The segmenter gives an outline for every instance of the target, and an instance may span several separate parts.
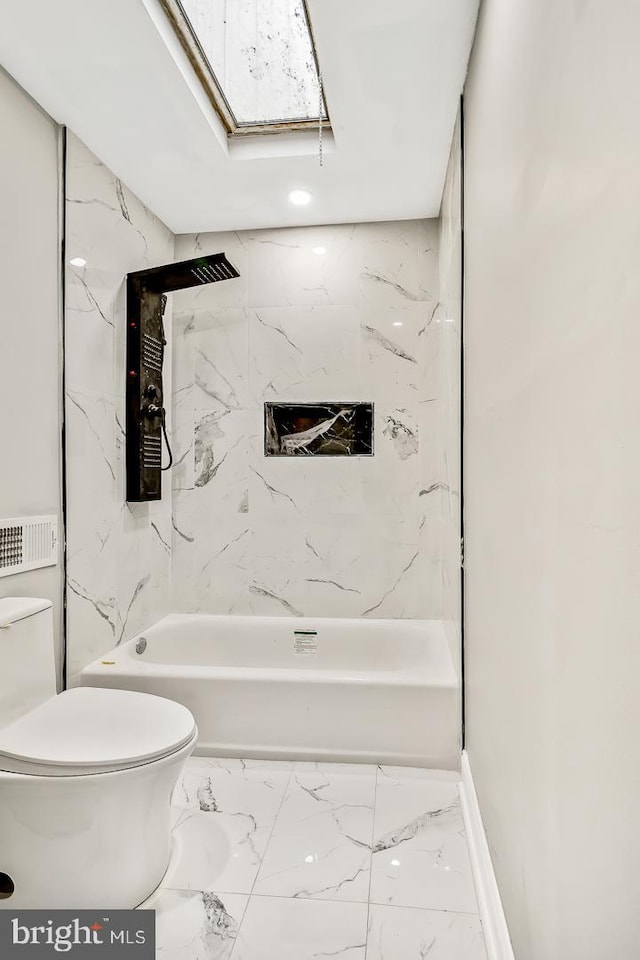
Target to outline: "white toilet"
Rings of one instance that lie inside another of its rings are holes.
[[[198,733],[191,711],[173,701],[144,693],[83,686],[56,695],[52,608],[49,600],[25,598],[0,599],[0,908],[129,908],[141,903],[158,886],[168,866],[170,851],[170,797],[184,764],[195,745]]]

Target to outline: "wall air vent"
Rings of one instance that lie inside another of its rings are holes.
[[[2,577],[56,564],[58,560],[57,542],[58,538],[58,520],[56,516],[40,516],[36,517],[6,519],[0,520],[0,577]]]

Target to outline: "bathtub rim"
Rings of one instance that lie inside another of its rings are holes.
[[[355,618],[324,618],[325,625],[329,623],[350,626],[357,622],[360,630],[366,630],[365,624],[374,623],[392,628],[409,625],[415,630],[436,627],[440,636],[429,636],[431,657],[427,654],[424,660],[392,670],[364,670],[342,667],[329,668],[319,667],[305,659],[306,666],[277,667],[244,665],[220,666],[213,664],[185,664],[178,661],[166,663],[146,659],[135,652],[136,643],[161,625],[177,626],[187,617],[221,624],[233,620],[259,627],[260,622],[277,620],[291,627],[304,622],[311,628],[323,618],[255,617],[197,613],[199,614],[168,614],[126,641],[116,646],[84,666],[78,676],[79,684],[84,685],[89,678],[100,680],[105,677],[137,676],[152,675],[160,678],[201,679],[206,676],[224,680],[262,683],[266,682],[326,684],[384,687],[429,687],[448,690],[459,690],[460,686],[446,636],[445,620],[382,619],[374,621]]]

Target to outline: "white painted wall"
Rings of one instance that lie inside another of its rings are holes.
[[[637,371],[640,355],[640,60],[640,5],[624,0],[617,3],[485,0],[466,89],[465,168],[465,344],[466,370],[465,467],[467,744],[492,854],[518,960],[635,960],[640,942],[640,748],[640,548],[640,378]]]
[[[0,271],[2,295],[2,317],[0,321],[0,518],[46,514],[61,515],[60,453],[61,445],[59,328],[58,149],[57,126],[6,73],[0,70],[0,127],[3,136],[0,157]],[[60,660],[60,631],[62,615],[62,560],[58,566],[0,578],[0,596],[27,595],[48,597],[54,604],[58,664]]]

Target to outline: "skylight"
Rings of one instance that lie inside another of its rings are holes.
[[[315,50],[304,0],[162,0],[200,77],[230,133],[268,132],[279,129],[306,128],[318,124],[321,111],[323,122],[328,120],[324,101],[320,112],[320,87]]]

